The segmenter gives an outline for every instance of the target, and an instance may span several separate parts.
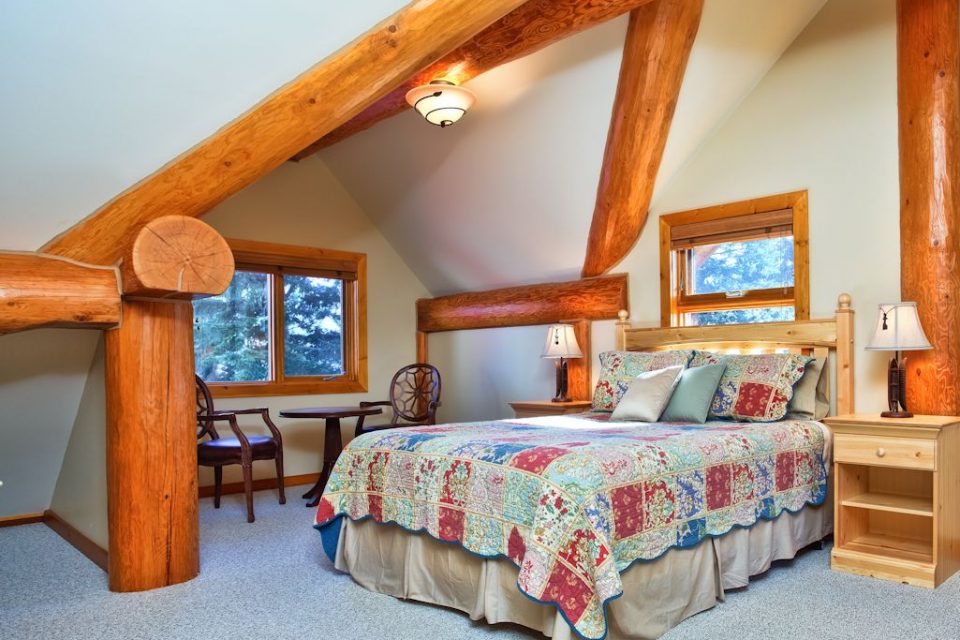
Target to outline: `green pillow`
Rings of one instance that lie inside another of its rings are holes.
[[[660,417],[660,422],[681,422],[701,424],[706,421],[711,404],[726,367],[725,363],[719,363],[685,369],[681,375],[679,382],[666,408]]]

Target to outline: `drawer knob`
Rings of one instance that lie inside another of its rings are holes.
[[[877,449],[876,454],[877,456],[883,458],[886,454],[886,450],[881,447]]]

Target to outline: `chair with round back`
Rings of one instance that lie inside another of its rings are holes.
[[[386,401],[372,402],[361,402],[359,406],[383,406],[392,408],[393,414],[389,424],[364,426],[362,416],[358,420],[355,431],[355,436],[381,429],[419,425],[436,425],[436,410],[440,404],[441,378],[437,367],[424,363],[417,363],[403,367],[393,376],[390,387],[390,399]]]
[[[214,506],[219,509],[222,489],[222,469],[223,465],[238,464],[242,466],[248,521],[254,523],[252,475],[252,464],[254,460],[275,460],[280,505],[285,504],[282,439],[279,430],[272,421],[267,408],[259,408],[223,411],[215,411],[210,389],[199,376],[195,376],[197,412],[197,456],[199,465],[213,467],[215,480],[214,495]],[[246,435],[239,427],[236,416],[260,414],[271,435]],[[216,421],[226,421],[236,437],[221,437],[214,426]],[[203,440],[206,435],[209,439]]]

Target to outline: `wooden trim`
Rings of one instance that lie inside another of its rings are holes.
[[[44,521],[44,513],[29,513],[19,515],[0,517],[0,528],[15,526],[38,523]]]
[[[796,320],[805,320],[810,318],[809,263],[809,219],[807,190],[803,190],[661,215],[659,223],[660,239],[660,304],[661,326],[668,327],[675,325],[681,314],[691,310],[734,309],[764,306],[794,304]],[[783,210],[792,210],[794,249],[794,286],[790,288],[749,291],[744,297],[727,299],[724,293],[691,295],[677,293],[674,289],[683,266],[674,256],[674,229],[686,227],[689,236],[691,226],[696,225],[694,229],[723,233],[728,230],[722,222],[733,219],[739,233],[744,230],[744,216],[757,215],[761,227],[773,221],[779,221]],[[751,304],[762,299],[769,304]],[[715,301],[717,306],[709,307],[710,301]],[[779,291],[782,295],[774,296],[773,291]],[[773,213],[773,217],[764,214]]]
[[[732,234],[748,234],[753,237],[763,235],[766,230],[775,230],[785,227],[792,227],[794,216],[791,208],[777,210],[751,213],[712,220],[696,221],[681,225],[672,225],[671,234],[675,249],[678,242],[683,241],[696,245],[716,243],[718,238],[725,239]]]
[[[305,485],[314,485],[320,476],[320,473],[310,473],[285,477],[284,486],[287,488],[294,486]],[[278,485],[276,477],[252,480],[253,491],[275,490]],[[238,494],[244,493],[244,486],[242,482],[235,482],[223,484],[221,490],[221,495]],[[199,487],[199,498],[205,498],[214,496],[214,485]]]
[[[304,246],[227,238],[226,241],[232,252],[235,260],[239,264],[264,265],[314,271],[330,271],[356,278],[359,268],[358,263],[367,258],[365,253],[326,249]]]
[[[530,0],[498,20],[448,55],[419,71],[408,80],[345,123],[293,156],[292,160],[301,160],[326,147],[364,130],[385,119],[410,110],[405,98],[408,90],[440,78],[460,84],[501,65],[528,55],[558,41],[611,19],[650,1],[644,0]]]
[[[86,536],[51,510],[47,510],[42,515],[43,522],[67,542],[104,571],[108,571],[108,552]]]
[[[617,317],[617,313],[628,306],[627,274],[617,274],[567,282],[520,286],[480,292],[464,293],[417,301],[417,331],[430,332],[558,323],[564,318],[588,320],[611,319]]]
[[[319,138],[343,124],[427,66],[456,48],[497,20],[521,5],[525,0],[414,0],[366,33],[316,65],[211,136],[120,195],[44,246],[47,252],[97,264],[115,264],[132,243],[138,229],[151,220],[173,212],[195,218],[263,176]]]
[[[582,272],[583,277],[597,276],[606,273],[624,258],[635,244],[645,224],[658,170],[669,131],[689,56],[699,27],[704,0],[657,0],[631,11],[614,103]]]
[[[3,305],[3,312],[0,316],[0,335],[34,328],[72,328],[105,329],[117,326],[121,319],[120,277],[117,268],[84,264],[57,256],[26,252],[0,251],[0,299]]]

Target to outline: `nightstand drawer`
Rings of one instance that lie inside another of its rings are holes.
[[[935,440],[877,436],[865,436],[849,434],[836,434],[834,441],[834,457],[836,461],[859,464],[931,470],[935,470]]]

